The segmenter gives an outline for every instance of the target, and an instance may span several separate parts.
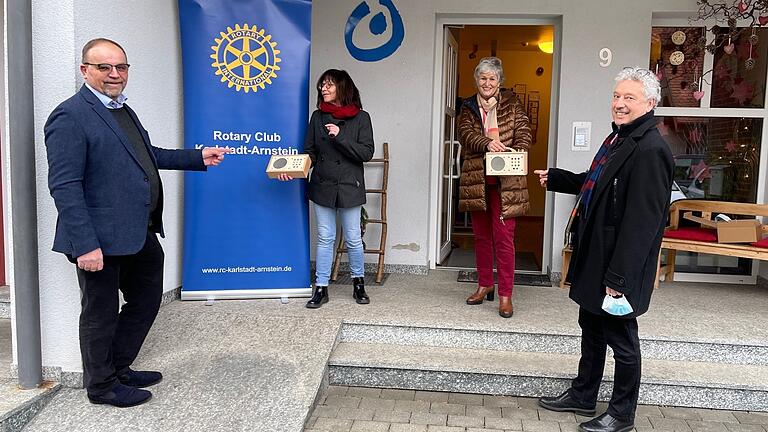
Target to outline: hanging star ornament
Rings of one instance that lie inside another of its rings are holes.
[[[729,152],[734,152],[736,151],[738,147],[737,143],[733,140],[728,140],[725,145],[725,149]]]
[[[733,85],[733,91],[730,97],[735,100],[741,105],[743,105],[750,101],[754,98],[754,85],[750,83],[745,80],[741,80],[738,84]]]
[[[704,161],[700,161],[699,164],[692,166],[691,167],[689,178],[693,179],[698,178],[701,180],[707,179],[712,177],[711,175],[710,168]]]

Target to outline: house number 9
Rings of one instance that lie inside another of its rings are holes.
[[[608,48],[603,48],[599,51],[600,65],[600,66],[605,68],[606,67],[610,66],[610,65],[612,61],[612,51]]]

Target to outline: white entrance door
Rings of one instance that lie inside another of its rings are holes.
[[[442,172],[440,186],[440,251],[437,264],[439,264],[447,257],[451,250],[452,237],[452,228],[454,213],[453,203],[454,203],[453,195],[458,186],[460,171],[459,161],[460,151],[460,145],[456,136],[456,121],[457,113],[456,98],[458,51],[458,43],[451,33],[450,29],[446,26],[444,30],[443,46],[444,64],[442,79],[442,115],[441,119],[442,143]]]

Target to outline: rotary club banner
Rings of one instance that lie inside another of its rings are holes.
[[[184,127],[186,148],[225,147],[233,150],[221,167],[208,173],[185,173],[183,299],[262,298],[310,295],[308,206],[303,181],[281,182],[267,178],[265,170],[271,155],[301,154],[308,115],[308,83],[310,42],[311,0],[179,0],[184,89]]]

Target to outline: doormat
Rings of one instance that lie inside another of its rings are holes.
[[[539,286],[544,286],[551,287],[552,283],[548,275],[524,274],[515,274],[514,281],[514,285]],[[478,278],[477,271],[459,271],[458,273],[457,282],[476,283],[478,282]],[[494,281],[498,282],[497,274],[494,270]]]
[[[366,286],[383,286],[386,282],[390,273],[384,273],[382,279],[381,283],[375,283],[376,275],[374,274],[364,274],[364,282]],[[339,272],[337,279],[334,281],[329,281],[329,285],[352,285],[352,279],[349,273],[345,273]]]

